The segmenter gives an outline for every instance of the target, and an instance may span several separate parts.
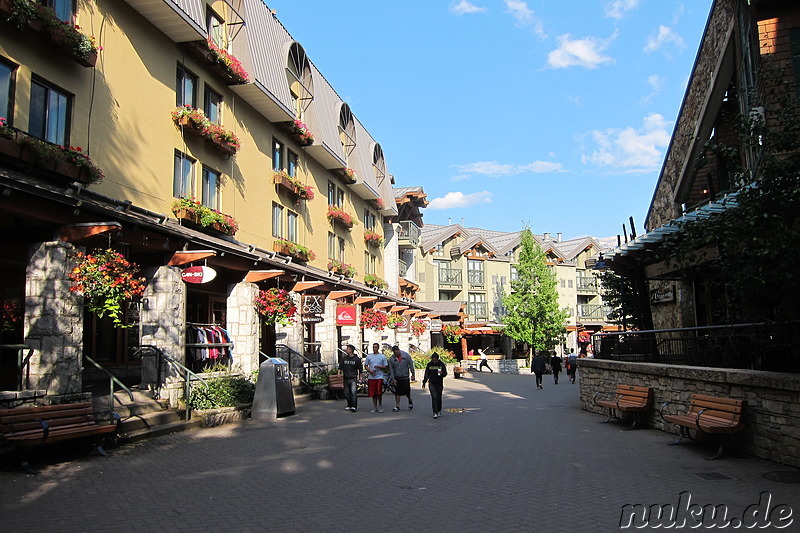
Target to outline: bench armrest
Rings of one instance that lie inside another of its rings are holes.
[[[669,402],[665,402],[661,404],[660,405],[659,413],[662,419],[665,423],[669,423],[668,422],[664,417],[664,411],[666,407],[671,403]]]
[[[42,426],[42,432],[43,430],[42,438],[40,444],[45,442],[47,439],[49,435],[49,427],[46,421],[39,419],[35,420]]]
[[[699,431],[704,432],[700,426],[699,422],[700,422],[701,415],[708,411],[714,411],[725,412],[718,409],[708,408],[707,408],[700,410],[697,414],[695,420],[695,424],[698,430]]]
[[[601,391],[597,391],[599,392],[596,392],[593,398],[593,403],[599,407],[604,407],[597,404],[597,397],[602,394],[605,394]],[[620,400],[622,399],[622,395],[616,395],[616,404],[618,405]],[[609,399],[615,394],[604,393],[608,395]]]

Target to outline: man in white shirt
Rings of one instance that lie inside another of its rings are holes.
[[[382,400],[385,372],[388,368],[388,362],[385,356],[380,351],[380,347],[378,343],[372,343],[373,352],[367,356],[365,366],[368,373],[368,395],[372,398],[373,404],[373,408],[372,413],[383,413]]]

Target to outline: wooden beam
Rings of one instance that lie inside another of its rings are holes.
[[[320,281],[305,281],[301,282],[297,282],[291,290],[294,292],[302,292],[309,289],[318,287],[324,285],[324,282]]]
[[[389,307],[395,305],[395,302],[387,301],[379,301],[374,304],[374,308],[380,309],[382,308]]]
[[[370,302],[377,300],[377,297],[371,296],[360,296],[355,299],[355,304],[362,304]]]
[[[122,229],[121,223],[113,222],[104,222],[100,223],[82,223],[65,226],[60,229],[60,240],[68,242],[73,242],[97,235],[100,235],[114,231],[118,231]]]
[[[418,311],[417,311],[413,309],[408,309],[404,311],[403,311],[402,315],[404,316],[411,315],[416,315]]]
[[[211,250],[195,250],[191,251],[179,251],[174,253],[168,264],[170,266],[179,266],[193,262],[216,256],[218,252]]]
[[[657,279],[662,276],[710,261],[719,257],[719,248],[715,245],[712,245],[687,253],[683,261],[679,262],[675,260],[663,261],[649,265],[644,267],[644,273],[645,279]]]
[[[285,270],[252,270],[247,273],[245,278],[245,282],[255,283],[261,281],[277,277],[285,274]]]
[[[328,295],[326,299],[330,300],[334,300],[354,295],[356,294],[356,290],[339,290],[337,291],[331,291]]]

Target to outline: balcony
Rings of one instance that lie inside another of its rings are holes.
[[[401,260],[398,261],[399,265],[399,276],[405,278],[408,270],[408,265],[405,261]]]
[[[488,320],[488,306],[487,302],[467,302],[467,312],[469,316],[477,320]]]
[[[398,245],[402,248],[417,248],[420,244],[421,230],[413,221],[402,221],[399,223],[398,238]]]
[[[453,286],[462,287],[462,272],[460,269],[440,268],[438,270],[438,281],[440,286]]]
[[[475,270],[468,270],[468,282],[471,287],[484,287],[484,280],[485,276],[483,271]]]
[[[612,311],[611,307],[606,305],[586,304],[580,304],[578,307],[578,317],[584,319],[589,319],[605,321],[607,320],[607,315]]]
[[[578,276],[576,279],[576,285],[577,291],[587,293],[598,293],[598,286],[597,279],[593,276]]]

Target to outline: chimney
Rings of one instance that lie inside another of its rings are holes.
[[[543,232],[543,241],[547,241],[550,240],[550,233],[545,232],[544,234]]]
[[[563,236],[562,232],[558,232],[557,235],[557,242],[562,242],[562,238]]]
[[[452,225],[452,220],[449,216],[448,221],[448,225]]]

